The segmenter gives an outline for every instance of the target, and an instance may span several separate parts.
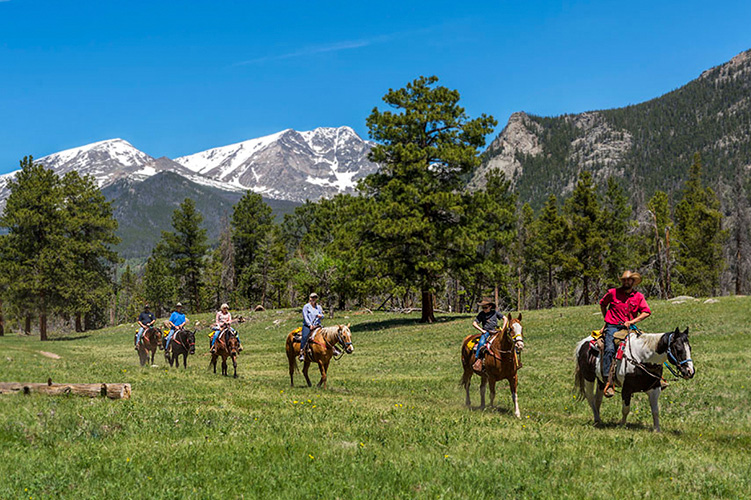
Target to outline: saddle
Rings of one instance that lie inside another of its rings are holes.
[[[591,348],[599,353],[604,351],[604,340],[601,330],[594,330],[591,335],[594,340],[590,342]],[[614,343],[617,350],[621,344],[628,336],[630,332],[626,329],[615,332],[614,337]]]

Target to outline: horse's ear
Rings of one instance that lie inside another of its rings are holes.
[[[343,325],[338,325],[338,333],[341,333],[343,329]]]
[[[348,329],[350,328],[351,324],[352,323],[349,323],[346,325]]]
[[[675,334],[679,334],[680,332],[680,331],[679,327],[676,327],[673,333]]]
[[[513,318],[512,319],[512,314],[509,312],[507,316],[507,318],[509,321],[510,322]]]
[[[688,336],[689,332],[689,328],[687,327],[683,333],[683,335],[684,335]]]
[[[519,313],[518,318],[517,317],[518,321],[520,321],[521,323],[522,317],[522,313]]]

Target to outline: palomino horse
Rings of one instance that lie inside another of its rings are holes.
[[[496,381],[508,379],[514,407],[514,415],[520,419],[520,412],[517,397],[517,371],[520,367],[518,354],[524,347],[521,319],[521,313],[515,320],[509,313],[507,327],[502,331],[495,333],[488,342],[488,349],[485,355],[483,372],[477,373],[481,378],[480,392],[481,396],[480,408],[485,409],[485,388],[489,381],[490,387],[490,406],[494,405]],[[472,376],[474,372],[472,367],[475,360],[475,350],[468,348],[468,344],[471,340],[479,338],[479,335],[469,335],[463,340],[461,355],[464,372],[461,382],[466,392],[466,406],[471,406],[469,391]]]
[[[316,386],[326,388],[328,366],[331,359],[334,355],[334,347],[338,344],[345,353],[350,354],[354,351],[351,339],[350,324],[319,328],[311,332],[308,344],[311,348],[306,354],[302,372],[309,387],[312,385],[308,375],[309,366],[311,362],[317,363],[321,374],[321,379]],[[300,350],[300,341],[295,339],[294,331],[288,335],[286,342],[286,351],[289,363],[290,384],[294,387],[293,374],[297,368],[297,360]]]
[[[622,387],[622,418],[619,424],[624,426],[629,413],[632,394],[638,392],[646,392],[649,398],[655,432],[660,432],[658,399],[661,392],[662,365],[667,361],[676,366],[681,377],[685,379],[691,379],[695,373],[688,336],[688,328],[682,332],[676,327],[675,331],[662,334],[639,333],[632,330],[613,361],[616,365],[615,370],[615,384]],[[579,397],[587,399],[592,409],[595,425],[601,425],[600,408],[603,397],[604,383],[600,365],[600,357],[591,336],[579,341],[575,350],[576,363],[575,376],[575,387],[579,392]],[[597,378],[597,391],[593,390]],[[668,366],[671,372],[675,371]]]
[[[221,332],[215,343],[215,351],[212,355],[209,367],[213,366],[214,375],[216,372],[216,366],[218,357],[222,356],[222,375],[228,376],[228,368],[227,359],[229,356],[232,360],[234,371],[234,378],[237,378],[237,357],[240,344],[239,340],[230,326],[226,326]]]
[[[158,328],[152,326],[145,330],[137,347],[141,366],[145,366],[149,359],[149,352],[151,352],[151,365],[154,365],[154,359],[162,338],[162,335]]]
[[[165,351],[165,357],[171,367],[174,363],[176,368],[179,368],[179,356],[182,355],[184,368],[187,368],[187,358],[189,354],[195,354],[195,331],[188,330],[183,328],[179,328],[174,335],[170,343],[169,351]]]

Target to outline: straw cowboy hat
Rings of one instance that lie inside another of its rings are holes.
[[[309,295],[310,300],[311,299],[316,298],[318,298],[318,297],[317,293],[314,292]]]
[[[492,299],[488,298],[483,298],[482,300],[478,302],[478,304],[481,308],[482,307],[486,305],[490,305],[492,307],[496,307],[496,305],[494,301]]]
[[[630,270],[626,270],[622,275],[620,278],[621,283],[622,282],[626,281],[625,280],[630,278],[634,280],[634,282],[633,286],[636,286],[640,284],[642,280],[642,278],[640,274],[636,272],[631,272]]]

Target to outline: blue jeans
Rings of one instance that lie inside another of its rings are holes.
[[[623,327],[615,324],[605,323],[605,326],[602,331],[604,343],[604,351],[602,359],[602,370],[603,378],[607,380],[612,362],[615,354],[614,333],[624,328]]]
[[[145,330],[143,327],[139,327],[139,329],[137,333],[136,344],[137,345],[140,343],[142,336]]]
[[[475,355],[479,360],[480,356],[480,351],[482,347],[486,344],[489,337],[489,333],[488,331],[484,331],[481,335],[478,341],[475,349],[476,349]]]
[[[173,328],[174,329],[170,329],[169,333],[166,338],[165,352],[166,351],[168,351],[170,342],[172,339],[175,333],[175,329]]]
[[[308,342],[310,335],[311,330],[309,326],[303,325],[301,334],[302,338],[301,337],[300,352],[304,352],[304,350]]]

